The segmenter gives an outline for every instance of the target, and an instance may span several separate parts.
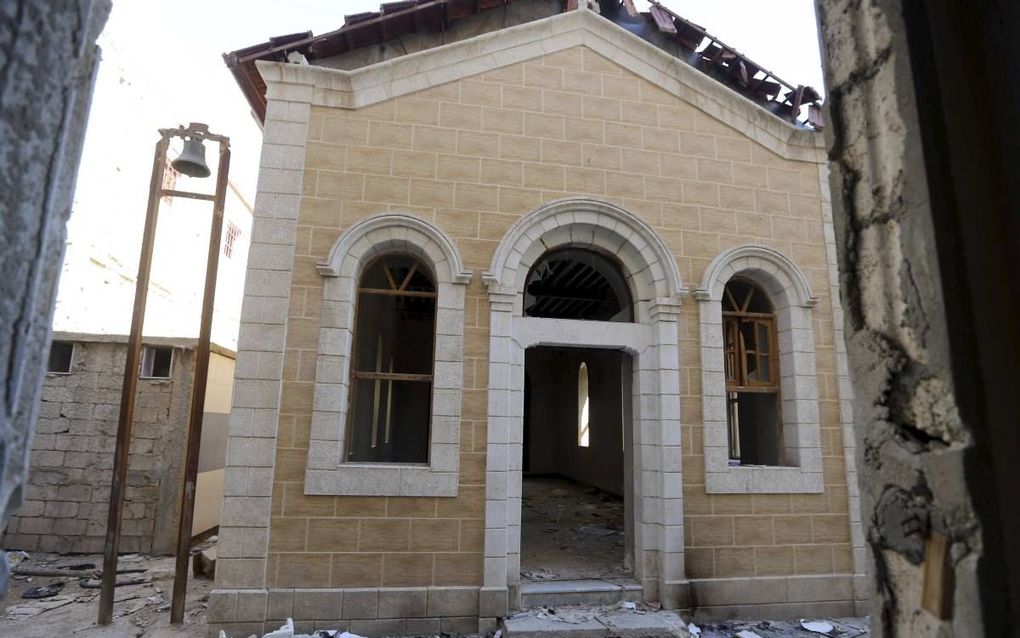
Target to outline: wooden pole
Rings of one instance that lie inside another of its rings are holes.
[[[142,342],[142,333],[154,246],[161,188],[164,174],[169,137],[167,132],[161,130],[161,139],[156,143],[137,278],[131,327],[127,348],[118,425],[104,552],[104,558],[98,620],[98,625],[107,625],[112,622],[117,566],[117,559],[121,530],[124,496],[126,487],[130,442]]]

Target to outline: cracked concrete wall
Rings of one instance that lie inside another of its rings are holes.
[[[38,0],[17,0],[0,4],[0,237],[4,237],[0,258],[0,367],[4,372],[0,392],[0,524],[5,524],[12,511],[21,503],[31,437],[46,360],[55,292],[65,241],[65,226],[69,213],[96,66],[99,56],[95,41],[109,13],[110,0],[96,0],[62,4]],[[0,592],[7,590],[6,560],[0,560]]]
[[[990,591],[1005,584],[999,551],[997,505],[995,501],[995,470],[982,468],[979,459],[988,458],[987,423],[960,415],[981,378],[960,374],[974,355],[961,344],[959,323],[976,320],[958,307],[959,264],[967,255],[947,249],[947,238],[954,232],[937,213],[942,197],[930,194],[947,188],[947,174],[932,173],[932,125],[944,128],[939,104],[930,99],[932,90],[916,73],[943,74],[939,66],[951,51],[936,57],[922,45],[934,43],[925,9],[897,0],[816,0],[828,92],[827,142],[850,366],[855,393],[854,411],[863,518],[866,528],[872,596],[872,636],[958,636],[1001,635],[1003,613],[990,612]],[[922,608],[922,590],[939,584],[949,588],[949,597],[942,610]],[[949,565],[942,577],[930,575],[925,583],[925,565],[936,565],[943,556]],[[941,536],[949,537],[948,551],[939,556],[930,543]]]

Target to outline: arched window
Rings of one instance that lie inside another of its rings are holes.
[[[549,251],[538,260],[529,272],[524,290],[524,315],[533,317],[626,322],[633,322],[633,306],[627,283],[618,264],[610,256],[588,249],[562,248]]]
[[[346,457],[349,462],[371,462],[428,463],[437,293],[433,277],[422,263],[410,255],[387,255],[372,261],[364,271],[359,284],[353,340],[354,344]]]
[[[730,462],[743,465],[781,465],[783,445],[780,405],[780,377],[778,363],[776,333],[776,319],[772,303],[765,291],[749,280],[734,276],[725,286],[722,307],[725,380]]]
[[[590,432],[589,428],[590,418],[589,383],[588,374],[588,369],[585,362],[581,362],[578,371],[577,389],[578,437],[578,446],[583,447],[589,447],[590,443]]]

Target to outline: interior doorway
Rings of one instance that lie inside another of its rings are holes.
[[[633,566],[632,500],[630,470],[631,357],[621,350],[554,347],[530,347],[525,354],[524,433],[521,532],[521,582],[597,580],[612,581],[632,579]]]

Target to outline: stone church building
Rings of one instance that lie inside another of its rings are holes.
[[[858,510],[850,400],[824,147],[814,91],[784,82],[654,1],[649,14],[628,11],[630,2],[410,0],[352,17],[335,33],[287,35],[225,56],[228,64],[265,130],[236,366],[216,582],[209,608],[211,631],[239,635],[271,629],[292,616],[301,630],[340,627],[370,635],[478,632],[521,605],[643,600],[703,617],[847,615],[862,611],[865,549]]]

